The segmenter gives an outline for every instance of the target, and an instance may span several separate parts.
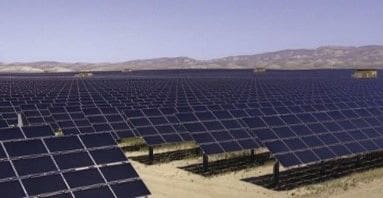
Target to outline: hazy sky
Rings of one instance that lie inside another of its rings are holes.
[[[377,0],[215,0],[102,0],[0,0],[0,62],[51,60],[75,62],[80,61],[98,62],[107,61],[112,62],[136,59],[169,56],[189,56],[195,58],[204,59],[243,54],[252,54],[289,48],[312,48],[324,45],[358,45],[383,44],[383,0]]]

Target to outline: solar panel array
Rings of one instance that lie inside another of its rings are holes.
[[[65,135],[79,135],[110,132],[115,139],[130,137],[142,137],[148,145],[153,146],[163,144],[190,141],[195,141],[206,155],[266,147],[284,166],[289,167],[310,164],[347,156],[376,151],[382,148],[380,141],[381,135],[383,105],[381,83],[381,79],[373,80],[355,80],[350,78],[351,71],[271,71],[255,75],[246,70],[233,70],[207,71],[198,70],[188,71],[172,70],[170,71],[153,71],[109,74],[107,75],[97,74],[91,79],[77,79],[67,75],[60,76],[44,75],[26,80],[22,75],[14,77],[12,81],[7,77],[2,78],[0,85],[0,94],[3,98],[0,102],[1,117],[0,126],[8,130],[8,126],[17,124],[17,112],[21,112],[27,126],[17,133],[5,132],[0,135],[7,139],[17,139],[54,136],[53,132],[60,127]],[[32,132],[34,126],[41,128],[38,133]]]
[[[61,197],[93,197],[99,194],[105,197],[131,197],[148,195],[150,193],[134,169],[130,164],[122,151],[116,144],[110,133],[97,133],[93,134],[87,134],[56,137],[37,138],[18,140],[7,140],[1,142],[0,155],[0,193],[5,197],[23,197],[28,196]],[[123,185],[127,189],[121,189]]]
[[[382,90],[380,87],[381,80],[352,80],[326,79],[317,80],[286,80],[280,81],[275,79],[267,82],[267,86],[274,88],[268,90],[269,93],[268,98],[285,98],[289,100],[288,104],[282,104],[275,102],[268,111],[269,115],[256,116],[252,128],[256,135],[265,147],[267,147],[283,166],[290,167],[313,164],[346,157],[355,156],[383,150],[383,107],[382,109],[383,101],[381,100]]]
[[[50,127],[51,131],[39,136],[54,136],[53,130],[61,129],[65,135],[74,134],[83,134],[105,132],[111,132],[116,139],[131,137],[142,137],[149,146],[195,140],[206,154],[213,154],[248,149],[258,148],[259,144],[254,136],[243,122],[242,118],[251,116],[251,108],[246,112],[244,102],[238,100],[236,87],[240,87],[244,84],[250,87],[248,75],[243,79],[242,72],[234,71],[239,78],[231,78],[221,79],[221,75],[187,80],[168,76],[160,78],[148,77],[129,77],[122,75],[112,78],[108,75],[97,78],[84,80],[61,76],[60,80],[53,76],[34,78],[27,80],[19,76],[10,83],[9,78],[4,79],[1,93],[4,97],[0,105],[4,110],[3,118],[5,127],[17,124],[17,111],[22,113],[26,126],[41,126]],[[215,89],[229,88],[230,92],[216,90]]]
[[[44,79],[39,78],[32,80],[32,84],[22,78],[14,80],[1,79],[0,122],[0,193],[2,197],[138,197],[150,195],[149,191],[122,151],[118,146],[115,139],[118,134],[128,132],[118,129],[117,125],[125,122],[121,115],[111,107],[97,106],[95,101],[88,100],[87,105],[74,105],[66,106],[60,101],[66,101],[57,92],[51,98],[49,90],[41,83]],[[24,126],[18,127],[18,112],[22,115]],[[64,133],[58,137],[55,133],[60,127]],[[58,79],[53,88],[63,84]],[[30,91],[32,85],[34,93]],[[17,89],[17,92],[10,92]],[[9,91],[7,95],[5,89]]]

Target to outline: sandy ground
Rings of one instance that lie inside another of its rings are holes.
[[[147,165],[131,160],[130,161],[151,191],[154,198],[171,197],[211,198],[220,197],[235,197],[239,198],[256,197],[319,197],[356,198],[367,197],[371,198],[378,197],[383,197],[383,168],[379,168],[361,173],[355,173],[348,176],[312,185],[301,187],[293,190],[280,192],[269,190],[259,186],[241,181],[240,179],[267,174],[272,172],[272,161],[261,166],[211,177],[203,177],[178,168],[184,166],[197,163],[201,163],[202,159],[195,158],[162,163],[163,164]],[[126,154],[129,156],[147,154],[138,152],[132,153],[130,152]]]

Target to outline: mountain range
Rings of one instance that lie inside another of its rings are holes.
[[[207,60],[199,60],[187,57],[168,57],[149,59],[136,60],[114,63],[70,63],[49,61],[29,62],[0,63],[0,72],[59,72],[94,71],[108,71],[131,70],[166,69],[218,68],[252,68],[283,69],[289,70],[298,69],[336,69],[359,68],[383,68],[383,46],[375,45],[354,47],[334,46],[326,46],[313,49],[291,49],[265,53],[252,55],[239,55]]]

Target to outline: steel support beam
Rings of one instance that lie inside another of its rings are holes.
[[[250,155],[251,161],[255,161],[255,150],[253,149],[250,150]]]
[[[151,146],[149,146],[149,154],[148,152],[149,163],[152,164],[154,160],[154,156],[153,147]]]
[[[275,186],[278,186],[279,182],[279,173],[280,175],[279,170],[280,166],[279,161],[277,161],[274,163],[273,170],[273,182]]]
[[[206,171],[208,170],[208,158],[207,154],[203,154],[203,170]]]

